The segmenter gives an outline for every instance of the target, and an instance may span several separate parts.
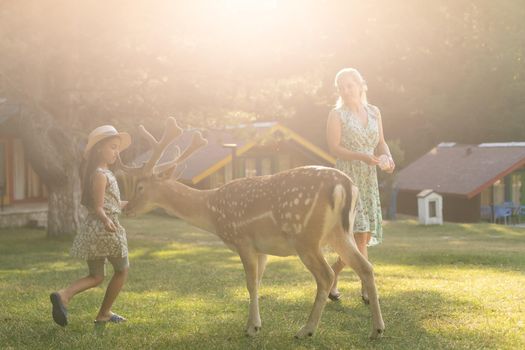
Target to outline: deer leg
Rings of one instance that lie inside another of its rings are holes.
[[[258,270],[257,268],[258,275],[257,279],[259,287],[261,284],[263,275],[266,267],[267,259],[267,255],[265,254],[259,254],[258,257]]]
[[[368,293],[372,315],[373,327],[370,337],[371,339],[375,339],[381,337],[385,328],[380,308],[377,291],[374,278],[373,268],[369,261],[359,252],[355,241],[352,235],[345,233],[342,229],[334,232],[331,245],[341,258],[345,264],[350,266],[358,275],[366,289]]]
[[[313,275],[317,284],[317,291],[315,301],[307,322],[295,335],[296,338],[303,338],[307,336],[312,336],[316,330],[321,316],[326,303],[329,292],[333,282],[334,274],[331,268],[318,248],[315,250],[307,250],[297,249],[300,258],[304,264]]]
[[[250,297],[249,314],[246,326],[246,334],[249,336],[254,336],[261,330],[261,322],[258,303],[258,261],[259,259],[256,253],[250,248],[248,249],[239,249],[239,255],[243,264],[245,272],[248,292]]]
[[[345,264],[339,256],[337,260],[331,267],[335,274],[333,283],[330,290],[329,297],[330,299],[335,301],[339,300],[340,296],[340,292],[339,292],[337,287],[339,275],[340,273],[343,269],[345,265]]]

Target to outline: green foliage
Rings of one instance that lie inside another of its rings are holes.
[[[23,91],[43,102],[63,125],[83,133],[102,122],[115,124],[132,131],[135,124],[144,123],[157,134],[163,127],[159,121],[170,115],[178,118],[183,126],[219,126],[257,119],[286,121],[323,145],[325,117],[336,98],[332,80],[340,68],[350,66],[358,68],[368,81],[370,101],[381,108],[386,137],[401,140],[408,160],[412,160],[441,141],[476,142],[519,140],[525,133],[524,113],[525,71],[523,46],[525,9],[521,0],[486,1],[462,0],[442,0],[431,2],[374,0],[370,1],[342,0],[321,3],[317,1],[255,2],[219,1],[174,2],[169,0],[122,2],[47,0],[4,1],[0,10],[0,70]]]
[[[48,294],[86,273],[85,263],[68,258],[69,240],[47,240],[43,231],[25,229],[0,231],[0,318],[0,343],[4,349],[99,349],[107,348],[182,349],[515,349],[525,348],[523,301],[525,232],[521,229],[489,224],[446,224],[442,226],[421,226],[411,220],[386,223],[384,244],[371,250],[386,328],[384,339],[369,342],[370,312],[359,300],[359,283],[354,273],[346,268],[342,273],[340,287],[343,297],[340,303],[327,303],[318,331],[313,338],[299,341],[292,336],[307,319],[315,295],[315,281],[296,257],[282,258],[270,257],[260,293],[260,303],[263,331],[253,339],[244,336],[243,331],[248,309],[248,299],[242,266],[237,255],[229,250],[215,237],[173,218],[149,215],[141,218],[123,220],[129,235],[131,268],[129,279],[114,307],[115,311],[129,318],[128,324],[108,326],[103,334],[94,332],[92,322],[105,290],[101,287],[79,294],[69,306],[70,324],[64,330],[52,322]],[[329,260],[334,262],[335,256],[329,252]]]

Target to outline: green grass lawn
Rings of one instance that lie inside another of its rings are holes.
[[[128,324],[108,326],[103,334],[95,333],[92,323],[104,293],[103,287],[93,289],[77,296],[69,306],[70,324],[65,329],[55,325],[51,318],[48,294],[86,273],[85,263],[68,257],[71,240],[47,240],[44,231],[25,229],[0,231],[0,349],[346,349],[525,349],[525,229],[488,224],[448,224],[426,228],[410,220],[386,223],[384,244],[371,250],[386,328],[385,336],[377,341],[368,341],[371,321],[369,310],[359,299],[359,281],[350,269],[343,271],[340,287],[343,297],[341,303],[328,302],[316,335],[311,339],[297,340],[292,336],[305,323],[314,299],[316,282],[296,257],[282,258],[270,257],[260,294],[260,307],[263,324],[262,332],[253,339],[243,336],[248,308],[248,298],[242,266],[237,255],[229,250],[214,236],[194,228],[176,219],[151,215],[140,218],[122,220],[128,231],[131,267],[129,279],[113,310],[129,318]],[[334,254],[328,254],[329,262],[336,260]]]

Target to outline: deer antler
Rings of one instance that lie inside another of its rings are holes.
[[[149,160],[139,167],[132,167],[124,165],[119,156],[117,159],[117,164],[124,172],[134,176],[148,176],[153,174],[153,169],[165,150],[183,131],[177,124],[175,119],[170,116],[167,120],[163,135],[159,141],[141,125],[138,127],[141,133],[148,141],[153,150],[153,152]]]
[[[162,137],[160,141],[156,142],[158,141],[143,127],[145,126],[140,125],[139,128],[144,137],[148,140],[153,149],[153,154],[147,162],[143,167],[143,175],[150,175],[154,173],[154,169],[156,164],[161,157],[163,153],[170,143],[174,141],[177,137],[181,135],[183,131],[177,124],[174,118],[171,117],[167,119],[166,124],[165,130]]]
[[[184,152],[175,159],[158,165],[154,167],[153,172],[156,173],[160,173],[169,169],[183,162],[199,149],[204,146],[209,142],[203,138],[202,134],[197,130],[193,135],[192,140],[190,144],[184,151]]]
[[[195,132],[193,136],[191,144],[180,155],[180,150],[177,146],[176,159],[157,165],[157,163],[166,149],[177,137],[181,135],[183,131],[177,124],[175,119],[171,117],[167,119],[164,133],[159,141],[141,125],[139,127],[141,133],[148,141],[153,149],[153,152],[149,160],[140,167],[132,167],[124,165],[119,156],[117,162],[122,171],[134,176],[150,176],[154,174],[158,174],[176,166],[191,156],[197,150],[207,144],[207,140],[203,138],[200,132]]]
[[[142,174],[143,166],[139,167],[133,167],[125,165],[120,157],[118,154],[116,162],[117,167],[125,173],[126,173],[133,176],[140,177]]]

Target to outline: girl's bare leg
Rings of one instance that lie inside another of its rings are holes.
[[[112,315],[111,308],[113,304],[121,290],[127,278],[128,272],[128,268],[121,271],[116,271],[113,276],[107,287],[105,295],[101,306],[96,319],[98,321],[105,321],[109,319]]]
[[[67,307],[71,299],[77,294],[84,291],[95,287],[101,284],[104,280],[104,276],[93,276],[89,275],[79,279],[73,282],[72,284],[65,288],[60,290],[57,292],[60,296],[60,298],[64,306]]]

